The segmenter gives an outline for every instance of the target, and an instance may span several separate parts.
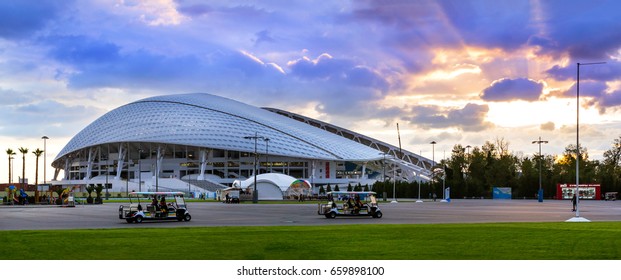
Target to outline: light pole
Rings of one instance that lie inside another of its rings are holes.
[[[543,202],[543,198],[542,179],[542,162],[541,164],[542,159],[541,148],[541,144],[547,144],[548,142],[549,141],[541,140],[541,137],[539,137],[538,140],[534,141],[532,141],[532,144],[538,144],[539,146],[539,185],[538,198],[538,202]]]
[[[576,202],[576,216],[566,221],[572,221],[589,222],[589,220],[584,218],[580,217],[579,212],[579,161],[580,157],[579,134],[579,111],[580,105],[579,99],[580,93],[579,94],[580,71],[580,66],[583,65],[585,66],[590,65],[605,64],[605,62],[596,62],[592,63],[577,63],[576,93],[576,118],[577,122],[576,131],[576,184],[575,188]]]
[[[269,153],[268,149],[269,145],[269,141],[272,139],[268,138],[264,138],[263,140],[265,141],[266,145],[266,165],[269,164]],[[272,171],[271,165],[270,163],[269,173],[273,172]],[[267,171],[267,168],[266,169]]]
[[[253,139],[254,141],[254,161],[253,168],[254,182],[253,199],[253,203],[258,203],[257,180],[257,160],[258,162],[257,156],[258,158],[257,149],[257,140],[260,139],[264,140],[265,138],[261,136],[258,136],[258,134],[256,131],[254,136],[245,136],[244,139]]]
[[[432,172],[432,186],[434,185],[435,181],[435,176],[433,169],[434,171],[435,161],[435,144],[437,144],[437,142],[435,141],[431,141],[430,143],[432,146],[432,164],[431,168]],[[435,194],[435,188],[432,188],[433,194],[434,196]]]
[[[443,153],[442,168],[442,178],[443,182],[442,186],[443,200],[442,198],[441,202],[449,202],[449,201],[446,194],[447,193],[446,188],[446,153],[444,149]]]
[[[465,193],[467,194],[469,190],[468,187],[468,177],[470,161],[470,150],[471,146],[469,145],[468,144],[465,148],[467,149],[466,161],[467,167],[466,165],[465,175],[465,179],[466,191]]]
[[[417,203],[421,203],[423,202],[420,197],[421,188],[421,184],[420,171],[416,173],[418,184],[418,199],[414,202]]]
[[[50,139],[48,138],[50,137],[44,136],[42,138],[44,141],[44,172],[43,176],[44,180],[43,181],[43,185],[46,185],[46,151],[47,153],[46,144],[46,140]]]
[[[138,166],[139,172],[138,171],[139,183],[139,192],[141,192],[141,188],[142,184],[141,175],[142,171],[141,166],[141,159],[143,150],[140,148],[139,147],[138,154],[138,162],[139,168]]]
[[[382,163],[383,173],[382,182],[384,185],[385,181],[385,167],[386,153],[382,152],[381,154],[383,155],[383,159]]]
[[[12,184],[12,181],[14,170],[13,166],[14,168],[13,160],[14,162],[14,157],[10,156],[12,157],[9,157],[9,163],[11,171],[11,173],[9,177],[9,184]]]

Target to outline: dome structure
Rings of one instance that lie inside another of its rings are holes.
[[[316,193],[321,185],[373,184],[378,178],[392,177],[410,181],[424,178],[433,165],[431,161],[397,147],[327,123],[273,108],[260,108],[226,98],[204,93],[191,93],[150,97],[121,106],[101,116],[75,135],[58,154],[51,164],[56,170],[52,185],[79,186],[83,192],[87,186],[103,186],[107,192],[126,193],[130,191],[182,191],[203,196],[214,194],[238,182],[250,182],[250,178],[260,174],[265,180],[256,181],[260,196],[265,199],[275,199],[286,196],[287,188],[296,179],[307,180],[313,188],[310,192]],[[65,178],[57,179],[62,169]]]
[[[380,158],[377,150],[320,129],[263,109],[218,96],[202,93],[180,94],[152,97],[133,102],[108,112],[81,131],[63,148],[54,161],[53,166],[61,167],[62,163],[60,159],[82,149],[108,143],[144,142],[179,145],[248,152],[254,152],[255,142],[247,139],[253,136],[260,136],[262,140],[269,139],[269,154],[290,157],[325,160],[366,161]]]

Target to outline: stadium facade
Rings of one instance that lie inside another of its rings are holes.
[[[52,165],[55,169],[53,185],[71,185],[81,188],[91,185],[104,185],[109,192],[154,191],[178,190],[187,192],[211,194],[236,182],[252,180],[255,168],[258,174],[283,174],[311,182],[315,193],[320,185],[342,186],[373,183],[377,180],[391,179],[404,180],[426,180],[430,177],[433,164],[430,160],[385,143],[330,124],[278,109],[256,107],[226,98],[203,93],[158,96],[139,100],[117,108],[103,115],[74,136],[53,161]],[[263,184],[276,186],[273,180],[256,183]],[[283,191],[288,186],[277,186]],[[62,169],[64,178],[58,178]],[[246,186],[254,185],[247,182]]]

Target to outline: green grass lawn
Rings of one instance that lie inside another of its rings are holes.
[[[479,224],[403,225],[285,226],[263,227],[207,227],[116,229],[2,231],[0,237],[0,258],[6,260],[84,260],[166,259],[179,260],[189,259],[204,260],[278,260],[282,259],[301,260],[361,259],[366,260],[506,260],[570,259],[581,260],[621,259],[621,222],[593,222],[589,223],[501,223]]]

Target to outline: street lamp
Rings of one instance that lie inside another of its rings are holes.
[[[383,159],[382,163],[383,173],[382,182],[384,185],[385,181],[385,165],[386,157],[386,153],[382,152],[383,153],[379,153],[383,155]]]
[[[257,160],[258,162],[257,155],[258,157],[257,150],[257,140],[260,139],[265,140],[265,137],[261,136],[258,136],[258,134],[256,131],[254,136],[245,136],[244,139],[253,139],[254,141],[254,163],[253,167],[254,183],[253,199],[253,203],[258,203],[257,180]]]
[[[266,145],[266,165],[269,164],[269,152],[268,150],[270,138],[264,138],[263,140],[265,141]],[[271,174],[272,170],[271,163],[270,165],[269,171]],[[267,168],[266,169],[267,171]]]
[[[141,188],[142,184],[141,175],[142,171],[141,166],[141,159],[143,150],[141,149],[139,149],[138,152],[139,153],[138,158],[138,162],[139,168],[138,166],[139,172],[138,171],[139,179],[139,192],[141,192]]]
[[[542,159],[541,148],[541,144],[547,144],[548,142],[549,141],[541,140],[541,137],[539,137],[539,139],[535,141],[532,141],[532,144],[538,144],[539,146],[539,185],[538,198],[538,202],[543,202],[543,198],[542,179],[542,165],[541,163]]]
[[[580,156],[579,135],[579,107],[580,109],[579,102],[579,96],[580,68],[581,64],[585,66],[590,65],[604,64],[607,62],[596,62],[592,63],[577,63],[577,67],[576,90],[576,109],[577,107],[576,114],[577,123],[576,130],[576,185],[575,189],[576,199],[576,216],[566,221],[590,222],[588,221],[590,220],[580,217],[579,212],[579,163]]]
[[[46,150],[47,152],[46,145],[46,140],[50,139],[48,138],[50,137],[44,136],[42,138],[44,141],[44,171],[43,178],[44,178],[43,182],[44,186],[46,183]],[[36,185],[36,182],[35,183]]]
[[[10,156],[12,157],[9,157],[10,172],[9,180],[9,184],[12,184],[12,180],[14,171],[14,164],[12,162],[14,161],[14,157]]]
[[[465,172],[465,177],[466,193],[467,193],[469,189],[468,188],[468,176],[470,164],[470,150],[471,146],[469,145],[468,144],[465,148],[467,149],[467,153],[466,164],[467,164]]]
[[[432,187],[434,183],[435,182],[435,178],[433,170],[434,170],[435,162],[435,144],[437,144],[437,142],[435,141],[431,141],[430,143],[432,146],[432,167],[431,165],[432,173]],[[435,196],[435,190],[432,188],[434,193],[433,193]]]

